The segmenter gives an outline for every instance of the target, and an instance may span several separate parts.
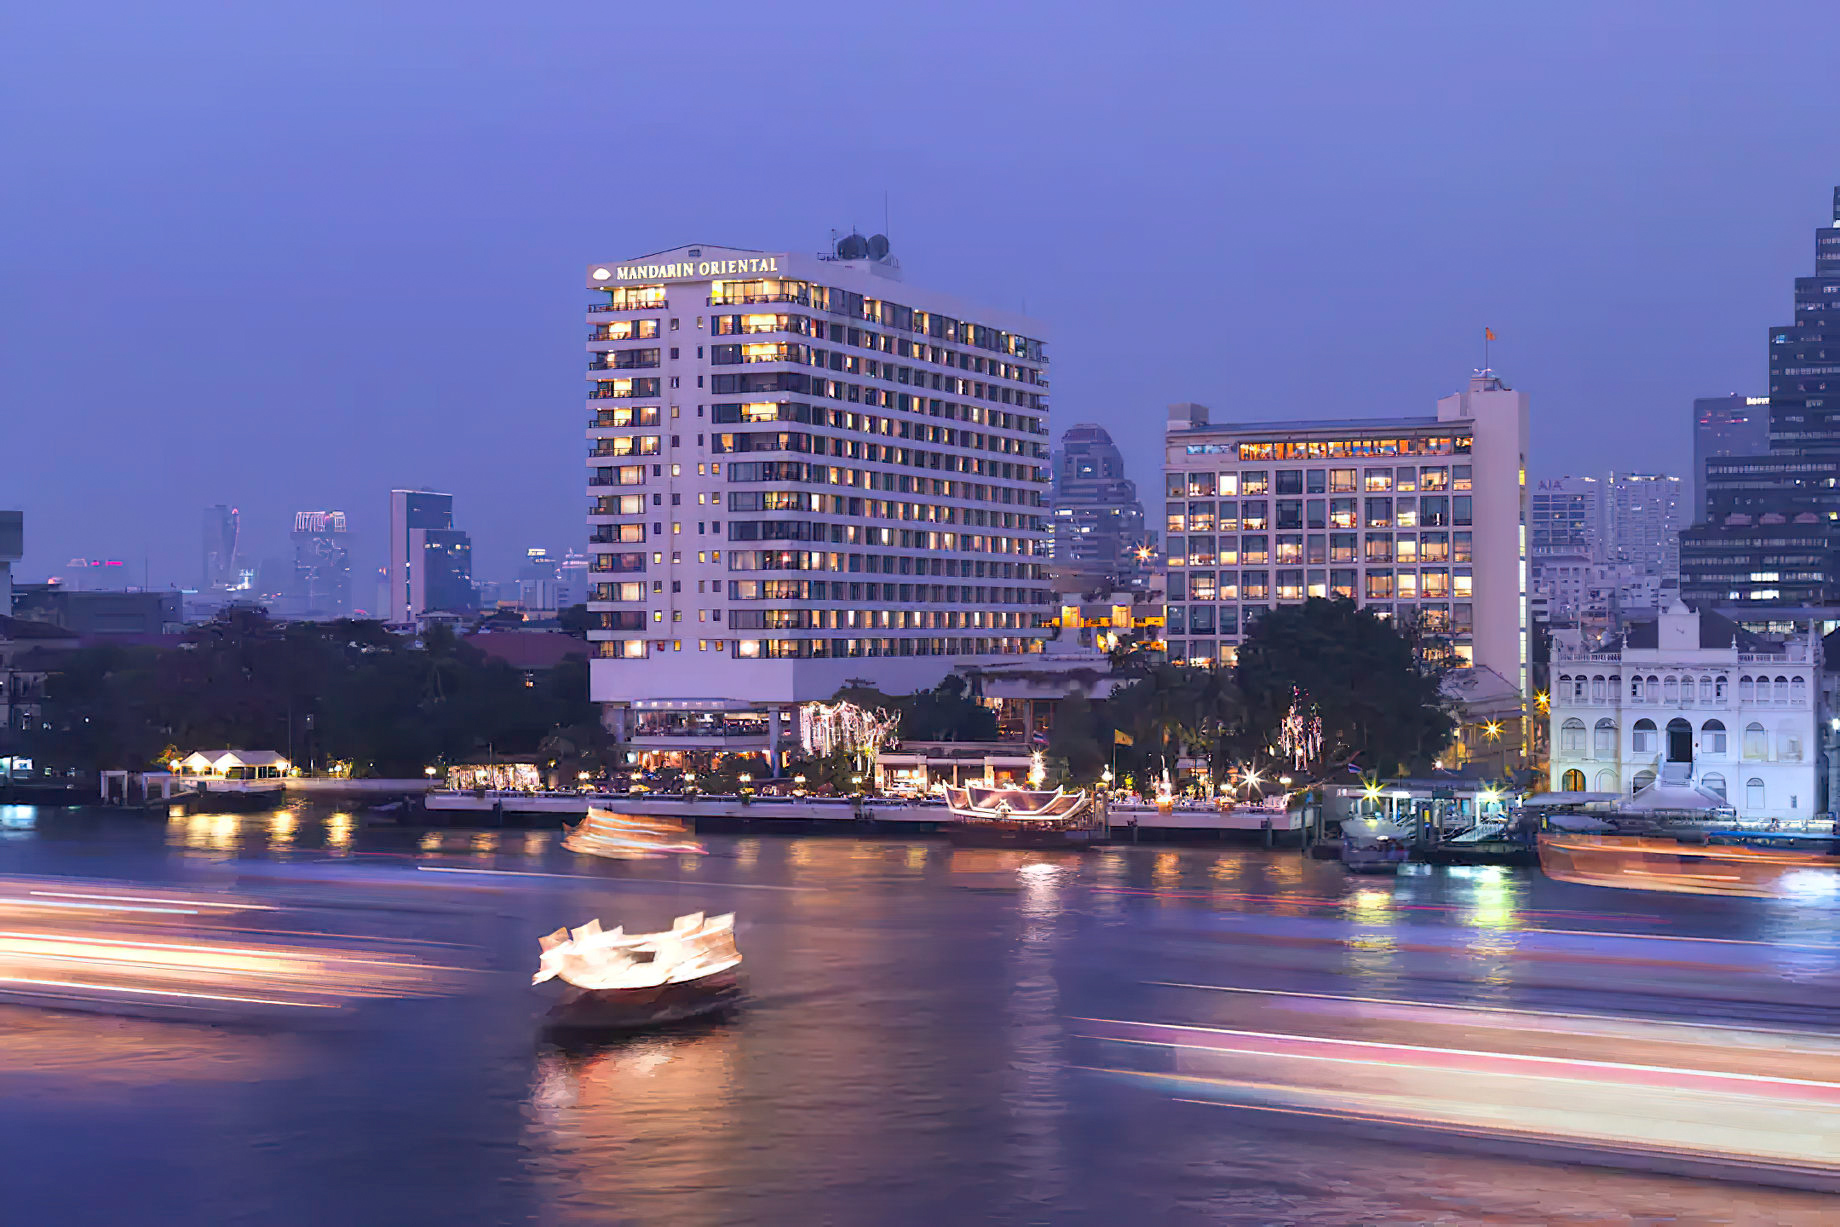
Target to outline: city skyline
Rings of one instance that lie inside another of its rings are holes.
[[[102,71],[77,108],[70,79],[28,65],[7,88],[50,120],[9,136],[14,165],[37,189],[4,205],[12,231],[35,236],[13,279],[7,348],[24,455],[70,456],[79,420],[151,455],[175,427],[265,457],[263,477],[208,446],[138,468],[25,465],[7,491],[33,525],[21,574],[45,575],[73,556],[148,558],[155,586],[192,581],[199,503],[238,506],[247,525],[276,524],[301,505],[371,509],[392,486],[433,485],[481,509],[479,557],[512,558],[531,541],[565,544],[581,510],[553,466],[574,448],[558,323],[581,251],[664,248],[714,235],[763,250],[821,250],[833,229],[890,227],[914,279],[1045,317],[1060,347],[1056,424],[1096,420],[1118,439],[1140,488],[1156,478],[1155,425],[1165,404],[1200,400],[1236,417],[1273,421],[1293,412],[1298,370],[1311,370],[1313,412],[1369,417],[1412,412],[1480,365],[1482,327],[1496,329],[1495,368],[1538,398],[1532,473],[1576,471],[1584,438],[1607,467],[1688,473],[1692,439],[1678,424],[1695,398],[1762,390],[1754,337],[1781,314],[1781,290],[1832,178],[1814,112],[1789,86],[1808,50],[1718,15],[1518,22],[1502,16],[1211,14],[1177,24],[996,21],[1035,52],[1011,63],[993,37],[977,61],[1017,85],[952,103],[1028,125],[1037,154],[1019,176],[1006,153],[964,150],[963,174],[911,176],[903,137],[885,135],[841,156],[837,172],[748,206],[654,191],[624,203],[617,236],[596,204],[626,172],[572,165],[578,118],[551,70],[601,34],[668,29],[659,17],[533,15],[518,60],[491,55],[496,25],[462,5],[414,66],[358,57],[336,76],[312,57],[340,24],[297,30],[283,14],[260,13],[164,48],[158,123],[136,148],[150,207],[112,209],[99,227],[80,203],[119,189],[64,151],[94,146],[96,117],[147,91],[136,28],[55,11],[31,14],[32,35],[49,48],[79,42]],[[94,286],[126,280],[145,310],[116,351],[137,370],[135,397],[109,396],[79,358]],[[701,105],[663,119],[634,150],[668,177],[692,173]],[[291,325],[316,362],[272,378],[272,323],[250,309],[280,289],[309,308]],[[1097,113],[1080,78],[1063,73],[1102,32],[1121,85]],[[1451,61],[1521,85],[1477,108],[1439,85]],[[240,122],[214,102],[247,72],[290,84]],[[844,76],[872,71],[848,49],[886,38],[891,18],[873,16],[832,37]],[[1100,170],[1158,182],[1141,200],[1070,190]],[[414,320],[432,297],[450,306],[443,347],[414,344]],[[1717,123],[1674,114],[1687,88],[1717,88]],[[484,57],[494,112],[482,113],[457,66]],[[758,30],[744,55],[804,49],[795,31]],[[1224,44],[1234,72],[1185,72],[1188,57],[1218,57]],[[732,170],[765,173],[770,151],[739,150]],[[288,191],[277,189],[268,149],[289,149]],[[1020,190],[993,195],[967,185],[995,174]],[[889,86],[923,90],[922,69],[900,68]],[[1603,81],[1589,97],[1540,81]],[[740,69],[744,52],[723,45],[712,66]],[[198,180],[161,179],[159,166],[193,166]],[[1099,279],[1123,276],[1128,292],[1093,292]],[[960,45],[949,24],[924,46]],[[1639,165],[1620,153],[1641,132]],[[464,267],[432,290],[429,272]],[[189,142],[213,141],[201,167]],[[640,86],[663,67],[639,62]]]

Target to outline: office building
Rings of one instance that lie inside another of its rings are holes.
[[[1635,793],[1655,783],[1697,789],[1723,800],[1747,819],[1808,819],[1823,808],[1816,741],[1822,680],[1820,640],[1808,630],[1784,643],[1762,640],[1712,611],[1691,611],[1678,602],[1651,620],[1633,623],[1608,643],[1591,643],[1573,631],[1557,633],[1552,648],[1550,785],[1555,791]]]
[[[1080,589],[1110,588],[1141,576],[1149,563],[1144,510],[1134,483],[1126,477],[1123,457],[1107,431],[1094,423],[1075,424],[1063,434],[1052,458],[1052,513],[1049,552],[1054,571],[1077,576]]]
[[[1696,398],[1693,403],[1694,425],[1693,496],[1685,517],[1690,524],[1704,522],[1708,514],[1706,479],[1706,462],[1714,458],[1763,456],[1769,453],[1769,398],[1733,393],[1718,397]]]
[[[1681,534],[1682,596],[1688,603],[1729,605],[1740,618],[1745,608],[1840,605],[1840,439],[1840,188],[1834,189],[1833,222],[1815,231],[1815,275],[1794,280],[1794,323],[1769,329],[1769,451],[1767,455],[1714,456],[1705,461],[1705,520]]]
[[[203,515],[203,534],[201,591],[221,591],[238,587],[240,579],[238,557],[240,514],[236,508],[221,504],[205,508]]]
[[[304,511],[296,513],[292,530],[293,562],[291,582],[287,596],[288,611],[292,616],[312,619],[349,617],[352,610],[351,572],[349,538],[346,516],[342,511]]]
[[[519,569],[516,584],[517,602],[528,617],[553,617],[559,608],[560,588],[559,561],[544,548],[534,547],[528,549]]]
[[[1295,603],[1312,596],[1345,597],[1386,616],[1410,621],[1450,645],[1455,661],[1489,668],[1524,691],[1527,683],[1527,502],[1524,475],[1528,436],[1528,398],[1484,371],[1462,392],[1439,399],[1435,416],[1282,422],[1211,422],[1206,406],[1172,405],[1166,434],[1167,640],[1169,657],[1194,663],[1231,662],[1251,625],[1275,604]]]
[[[1677,580],[1679,573],[1679,532],[1687,525],[1681,479],[1671,475],[1610,472],[1605,484],[1604,538],[1603,553],[1605,562],[1622,570],[1627,577],[1656,576],[1667,582]]]
[[[1000,660],[1040,651],[1048,605],[1045,538],[1048,487],[1046,360],[1039,323],[906,285],[884,239],[851,235],[821,256],[697,245],[588,267],[587,286],[600,297],[588,310],[590,609],[598,618],[591,690],[616,734],[630,739],[637,762],[684,761],[718,752],[784,754],[794,704],[830,698],[849,679],[862,678],[893,694],[935,684],[958,663]]]
[[[1594,477],[1568,477],[1540,480],[1529,496],[1529,540],[1531,555],[1536,561],[1545,554],[1583,555],[1594,560],[1601,558],[1604,521],[1604,482]]]
[[[557,601],[559,610],[586,603],[588,598],[590,558],[585,554],[573,549],[567,549],[558,564],[557,571],[558,596]]]
[[[429,612],[459,613],[472,611],[477,601],[472,582],[471,537],[453,527],[453,495],[423,490],[393,490],[390,503],[389,604],[386,617],[393,623],[409,623]]]
[[[13,588],[12,565],[23,558],[23,511],[0,510],[0,617],[11,617]]]

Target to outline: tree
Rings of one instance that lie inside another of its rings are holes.
[[[1387,622],[1345,600],[1311,599],[1303,604],[1276,608],[1256,623],[1239,649],[1236,676],[1246,707],[1245,734],[1239,739],[1241,751],[1254,756],[1276,743],[1280,724],[1298,693],[1314,705],[1324,725],[1320,764],[1352,763],[1383,777],[1430,766],[1449,742],[1453,724],[1440,705],[1437,677],[1416,667],[1412,645]]]

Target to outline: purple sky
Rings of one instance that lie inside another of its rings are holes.
[[[481,578],[509,577],[516,553],[583,541],[583,264],[692,242],[816,251],[832,227],[879,228],[884,188],[908,281],[1042,316],[1050,325],[1055,428],[1098,420],[1121,440],[1140,483],[1155,479],[1164,404],[1199,399],[1226,417],[1426,413],[1479,362],[1482,326],[1496,329],[1495,368],[1533,398],[1535,475],[1610,467],[1686,469],[1693,396],[1765,389],[1765,328],[1790,319],[1790,278],[1812,270],[1812,237],[1839,177],[1829,11],[1812,5],[1492,4],[632,4],[106,3],[15,5],[0,58],[0,455],[0,504],[28,511],[26,577],[58,572],[70,556],[149,558],[155,584],[197,582],[201,508],[239,504],[255,553],[279,553],[295,508],[342,508],[353,518],[363,564],[380,559],[388,488],[416,484],[455,492]]]

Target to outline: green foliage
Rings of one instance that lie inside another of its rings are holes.
[[[1231,674],[1225,670],[1190,667],[1164,663],[1148,667],[1140,678],[1114,694],[1108,702],[1108,712],[1116,728],[1133,737],[1134,746],[1117,748],[1120,772],[1128,768],[1149,787],[1167,770],[1173,780],[1182,752],[1206,760],[1217,775],[1243,725],[1244,704]]]
[[[1429,766],[1451,740],[1452,722],[1440,706],[1437,678],[1416,666],[1413,645],[1386,622],[1346,601],[1314,598],[1301,605],[1279,607],[1258,620],[1238,651],[1237,680],[1246,705],[1248,734],[1241,748],[1255,753],[1274,742],[1279,725],[1292,702],[1294,687],[1314,703],[1323,721],[1323,764],[1338,764],[1351,759],[1365,771],[1384,777]]]
[[[997,727],[995,714],[971,698],[965,679],[950,673],[934,688],[903,696],[891,696],[865,684],[853,683],[841,688],[833,698],[873,710],[879,708],[900,715],[898,738],[910,741],[991,741],[996,739]]]
[[[1050,782],[1070,782],[1078,787],[1096,784],[1109,761],[1112,733],[1109,727],[1101,727],[1092,704],[1082,695],[1075,694],[1060,702],[1056,708],[1046,754]]]
[[[291,754],[303,766],[348,758],[359,775],[418,776],[425,765],[486,754],[534,756],[554,731],[564,737],[543,760],[566,758],[578,770],[597,767],[608,743],[587,695],[587,663],[573,659],[533,679],[463,643],[448,627],[431,627],[420,649],[374,622],[273,623],[257,610],[236,609],[192,631],[180,649],[100,646],[71,652],[47,686],[46,717],[52,728],[34,733],[35,750],[49,765],[92,770],[153,764],[167,747],[272,749]]]

